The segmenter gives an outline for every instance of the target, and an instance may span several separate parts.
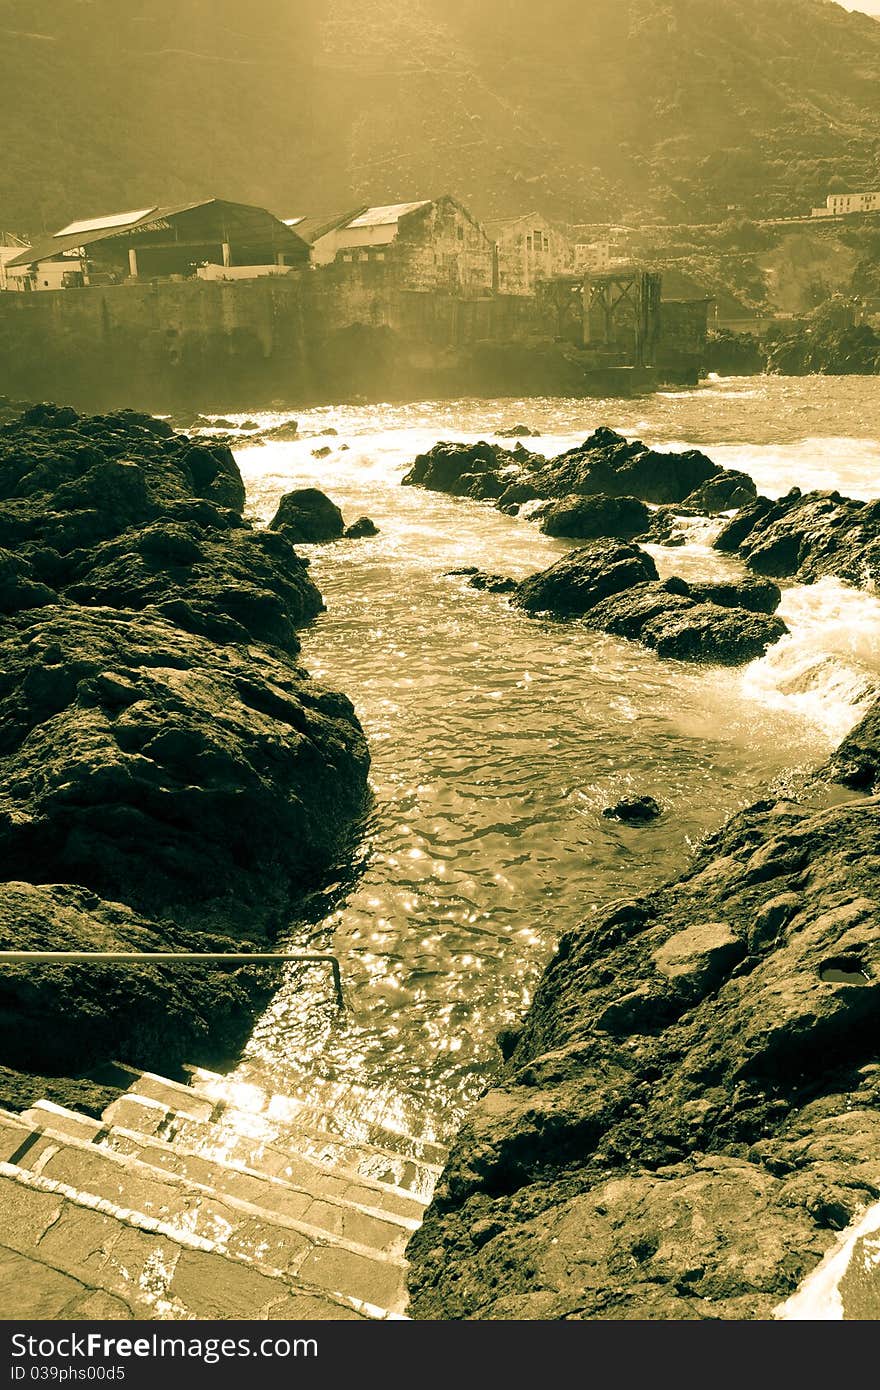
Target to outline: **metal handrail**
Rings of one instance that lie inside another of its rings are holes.
[[[345,1008],[340,963],[336,956],[329,954],[295,953],[290,952],[258,953],[145,952],[0,951],[0,964],[56,963],[61,964],[100,962],[115,963],[192,963],[265,964],[269,962],[326,963],[331,965],[337,1003],[340,1009]]]

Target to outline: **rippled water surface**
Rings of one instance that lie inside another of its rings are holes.
[[[377,538],[310,548],[314,574],[329,609],[303,636],[303,662],[316,676],[350,695],[371,742],[374,805],[359,864],[304,922],[292,924],[290,944],[333,950],[341,957],[350,1007],[342,1021],[332,1009],[327,979],[317,970],[283,988],[257,1028],[248,1050],[281,1089],[292,1066],[373,1085],[417,1109],[439,1136],[448,1133],[497,1065],[493,1036],[523,1012],[560,933],[611,900],[643,891],[680,871],[694,843],[732,811],[822,759],[856,719],[880,669],[878,600],[830,581],[785,592],[783,611],[792,633],[764,659],[739,672],[666,663],[629,642],[515,613],[502,597],[476,593],[446,571],[471,564],[519,577],[550,563],[569,546],[484,505],[399,486],[415,454],[442,438],[476,439],[521,421],[543,432],[530,446],[553,455],[604,423],[659,447],[699,446],[720,463],[749,470],[765,493],[822,485],[867,498],[880,494],[880,387],[874,379],[729,380],[636,401],[493,401],[322,409],[299,415],[302,440],[239,448],[252,516],[268,521],[281,494],[295,486],[320,485],[351,519],[369,514],[381,529]],[[700,523],[683,549],[653,551],[663,573],[706,576],[736,573],[737,563],[711,550],[712,528]],[[662,820],[631,829],[603,818],[602,810],[625,792],[651,793],[666,807]],[[325,443],[333,452],[319,461],[312,452]],[[311,438],[331,426],[337,437]]]

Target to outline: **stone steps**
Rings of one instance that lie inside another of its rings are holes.
[[[5,1268],[4,1317],[8,1319],[132,1318],[193,1319],[341,1319],[381,1317],[383,1312],[326,1291],[315,1289],[261,1263],[215,1252],[209,1243],[129,1211],[8,1163],[0,1163],[0,1210],[4,1222],[0,1239],[0,1267]]]
[[[248,1166],[261,1166],[262,1149],[269,1147],[291,1157],[301,1157],[343,1173],[355,1181],[371,1180],[428,1202],[442,1166],[373,1145],[342,1139],[295,1117],[284,1122],[265,1113],[242,1110],[198,1093],[186,1086],[144,1072],[105,1113],[105,1121],[115,1127],[140,1130],[203,1152],[212,1152],[222,1157],[224,1146],[240,1138],[249,1144],[257,1160]]]
[[[118,1065],[113,1072],[128,1087],[98,1119],[40,1100],[22,1116],[0,1111],[0,1276],[12,1294],[4,1299],[4,1316],[20,1318],[384,1318],[404,1316],[407,1298],[405,1248],[430,1199],[445,1152],[427,1132],[407,1133],[392,1098],[324,1080],[296,1082],[296,1095],[275,1096],[267,1075],[250,1068],[226,1077],[192,1068],[193,1086]]]
[[[224,1099],[243,1109],[275,1112],[283,1107],[292,1117],[298,1108],[321,1116],[330,1133],[340,1134],[342,1124],[348,1136],[431,1162],[443,1164],[446,1153],[421,1104],[384,1089],[371,1090],[351,1081],[337,1081],[312,1075],[293,1067],[285,1057],[285,1079],[283,1095],[278,1094],[278,1084],[267,1063],[249,1060],[238,1065],[232,1073],[225,1075],[194,1067],[186,1068],[193,1089],[211,1098]]]
[[[405,1302],[404,1247],[406,1233],[388,1223],[350,1211],[349,1235],[334,1232],[282,1211],[269,1211],[239,1196],[223,1193],[182,1174],[158,1169],[138,1158],[47,1131],[33,1131],[25,1150],[23,1143],[13,1161],[21,1171],[46,1178],[89,1202],[108,1201],[114,1209],[127,1212],[137,1221],[159,1222],[166,1234],[194,1236],[204,1240],[211,1251],[267,1266],[334,1295],[342,1286],[350,1297],[400,1313]]]
[[[266,1209],[267,1214],[277,1210],[329,1232],[382,1248],[403,1245],[420,1223],[423,1207],[416,1203],[412,1216],[385,1210],[378,1205],[384,1194],[379,1190],[343,1183],[312,1164],[299,1183],[237,1164],[210,1158],[137,1131],[111,1128],[102,1122],[40,1102],[23,1117],[49,1133],[103,1148],[118,1156],[128,1156],[154,1168],[157,1172],[186,1178],[201,1186]]]

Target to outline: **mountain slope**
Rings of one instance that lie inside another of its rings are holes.
[[[0,0],[0,81],[6,142],[0,169],[0,227],[40,230],[78,212],[210,192],[261,202],[284,214],[451,190],[485,216],[535,208],[571,221],[722,218],[731,205],[750,215],[807,211],[836,177],[856,187],[880,183],[880,24],[822,0],[545,0],[370,0],[251,0],[247,8],[225,0]]]

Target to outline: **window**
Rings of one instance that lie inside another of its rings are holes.
[[[532,238],[529,234],[526,238],[526,245],[527,251],[531,252],[533,244],[532,242]]]
[[[465,233],[464,228],[460,223],[457,228],[457,236],[459,241],[464,241],[465,237]]]

